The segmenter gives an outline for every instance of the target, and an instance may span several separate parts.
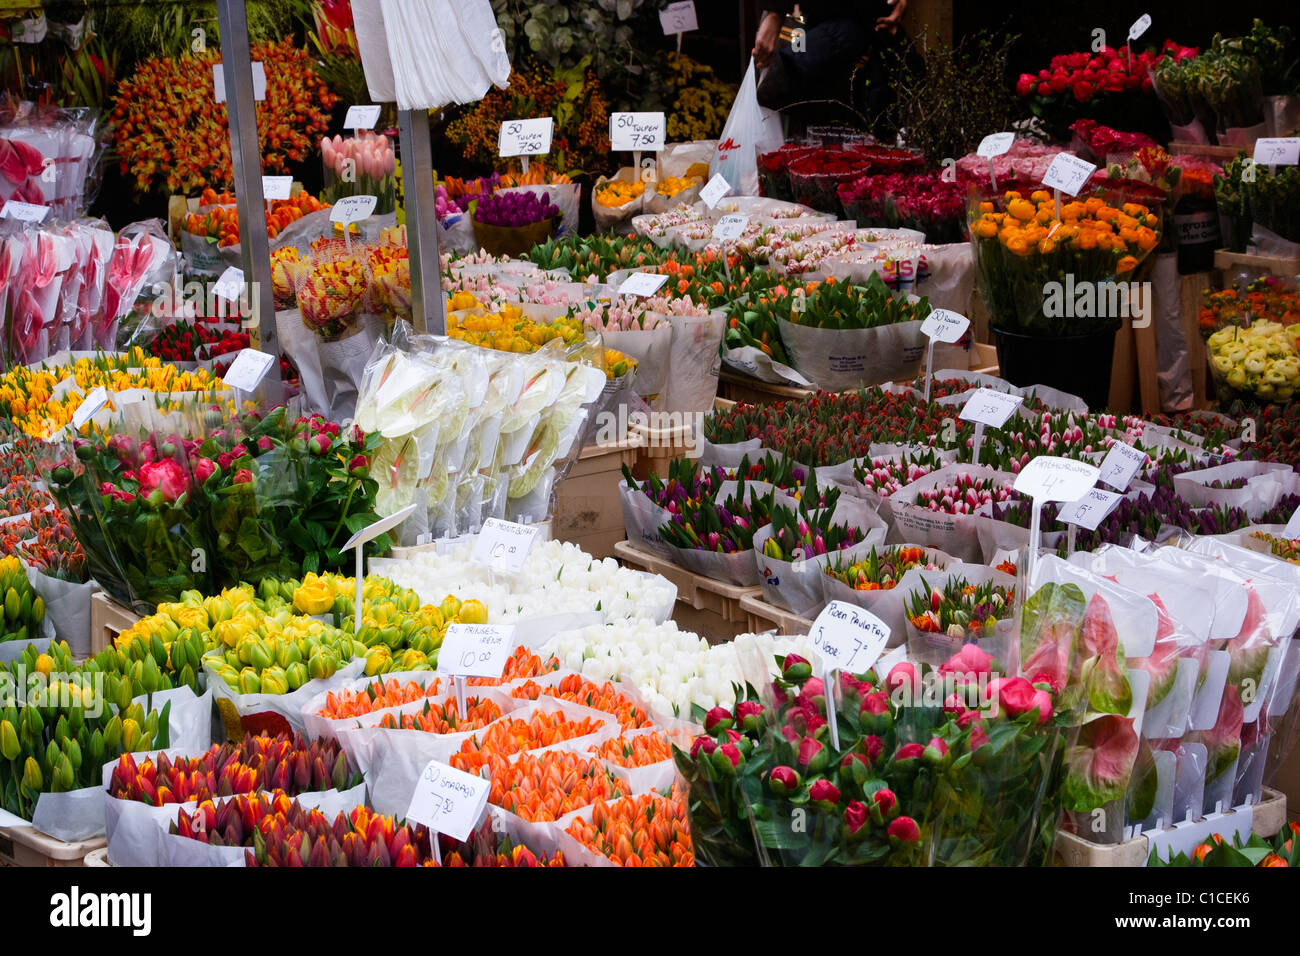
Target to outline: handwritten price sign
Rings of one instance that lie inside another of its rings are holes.
[[[1042,180],[1043,185],[1073,196],[1077,194],[1097,170],[1097,166],[1069,153],[1060,153],[1053,160]]]
[[[499,136],[499,155],[503,157],[542,155],[550,152],[553,133],[554,120],[550,117],[507,121],[501,124]]]
[[[489,517],[484,523],[476,539],[470,560],[507,573],[516,573],[521,570],[538,533],[537,528]]]
[[[1256,164],[1269,165],[1300,165],[1300,137],[1284,137],[1280,138],[1261,138],[1256,141],[1253,157]]]
[[[878,659],[889,639],[890,630],[877,616],[844,601],[831,601],[818,616],[810,630],[810,639],[825,663],[826,672],[837,670],[852,673],[861,673],[869,669]]]
[[[449,625],[438,655],[438,671],[456,677],[473,677],[500,678],[509,655],[516,645],[514,641],[515,625],[486,625],[453,623]]]
[[[421,773],[407,811],[406,818],[425,825],[435,832],[446,834],[454,839],[464,841],[471,835],[485,811],[491,783],[486,779],[474,776],[434,760],[429,763]]]
[[[1058,520],[1063,523],[1077,526],[1093,532],[1124,496],[1093,487],[1081,498],[1062,506],[1058,515]]]
[[[1040,456],[1030,460],[1018,474],[1013,486],[1017,492],[1032,497],[1037,501],[1073,502],[1080,498],[1096,483],[1099,471],[1097,467],[1086,463],[1053,456]]]
[[[610,115],[610,133],[611,147],[613,151],[642,151],[651,152],[660,150],[664,147],[666,122],[664,112],[618,112]]]
[[[987,388],[979,388],[970,397],[959,414],[960,419],[996,428],[1000,428],[1023,402],[1023,398]]]
[[[1115,442],[1100,465],[1099,480],[1120,491],[1126,491],[1138,470],[1145,464],[1147,457],[1146,453],[1121,442]]]

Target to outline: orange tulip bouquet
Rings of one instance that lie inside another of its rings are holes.
[[[981,295],[990,308],[994,329],[1043,337],[1087,334],[1118,329],[1123,312],[1138,304],[1128,300],[1126,283],[1133,280],[1140,264],[1160,243],[1160,219],[1149,207],[1132,201],[1113,206],[1097,191],[1085,198],[1062,197],[1058,207],[1048,190],[1011,189],[999,197],[971,205],[970,232]]]

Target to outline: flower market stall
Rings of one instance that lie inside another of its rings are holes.
[[[1300,614],[1300,327],[1294,37],[1266,24],[1181,45],[1170,13],[1135,23],[1126,45],[1059,52],[1017,80],[970,78],[970,115],[997,128],[917,124],[926,86],[897,79],[899,126],[825,127],[767,111],[754,75],[735,90],[680,49],[712,14],[676,3],[314,3],[308,19],[219,0],[219,45],[104,21],[93,45],[39,48],[72,79],[0,110],[0,863],[123,867],[694,866],[1266,867],[1298,865]],[[101,150],[110,142],[133,216],[100,215]],[[131,52],[113,91],[85,104],[90,76],[113,80],[105,45]],[[936,49],[928,89],[959,53]]]

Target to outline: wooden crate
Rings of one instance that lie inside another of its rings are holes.
[[[557,539],[575,543],[594,556],[602,558],[612,556],[614,544],[624,537],[624,524],[618,486],[623,479],[622,469],[625,465],[630,468],[636,463],[638,446],[633,440],[610,446],[593,445],[584,450],[566,478],[556,488],[552,532]]]
[[[706,637],[719,636],[724,640],[744,632],[749,620],[740,603],[742,598],[762,593],[760,587],[742,587],[719,582],[689,571],[670,562],[637,549],[628,541],[620,541],[614,547],[614,556],[626,566],[660,575],[677,585],[677,602],[698,611],[716,616],[716,621],[705,619],[719,629],[717,634],[704,633]],[[674,615],[682,623],[682,619]]]
[[[90,655],[94,656],[112,644],[118,634],[134,625],[140,620],[140,616],[116,603],[105,592],[96,592],[91,599],[90,644]]]
[[[1234,159],[1244,147],[1236,146],[1224,146],[1184,142],[1170,142],[1168,152],[1177,155],[1192,155],[1213,160],[1221,164]]]
[[[740,600],[740,606],[745,611],[747,619],[747,630],[753,634],[773,630],[780,636],[808,635],[812,624],[811,620],[761,600],[761,589],[760,596],[747,595]]]
[[[13,826],[0,828],[0,865],[23,867],[79,867],[85,865],[84,860],[88,853],[106,847],[106,839],[102,837],[75,843],[65,843],[41,833],[31,826]]]
[[[112,867],[113,865],[108,858],[107,847],[94,850],[87,854],[84,860],[84,866],[89,867]]]
[[[1121,843],[1104,845],[1092,843],[1074,834],[1059,831],[1053,847],[1053,862],[1057,865],[1072,867],[1143,867],[1150,855],[1150,845],[1146,836],[1139,836]],[[1276,835],[1287,822],[1287,795],[1264,787],[1261,801],[1252,808],[1252,832],[1267,839]]]
[[[1214,264],[1216,269],[1222,272],[1229,273],[1242,269],[1255,272],[1288,277],[1300,274],[1300,258],[1231,252],[1225,249],[1216,250]]]

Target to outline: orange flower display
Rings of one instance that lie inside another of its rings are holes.
[[[1160,243],[1160,219],[1145,205],[1129,202],[1111,206],[1100,194],[1074,199],[1062,195],[1058,208],[1051,191],[1010,190],[997,200],[986,200],[972,206],[970,231],[981,292],[989,306],[995,328],[1035,335],[1065,335],[1080,334],[1118,326],[1120,318],[1099,302],[1109,289],[1103,284],[1128,282],[1139,265]],[[1087,288],[1091,303],[1088,309],[1073,309],[1074,301],[1052,301],[1052,283],[1070,290]]]
[[[178,58],[158,58],[142,62],[132,76],[119,84],[112,108],[113,139],[123,174],[131,174],[140,193],[163,187],[170,193],[189,193],[209,184],[230,185],[233,173],[230,155],[226,104],[215,102],[212,66],[221,62],[219,51],[211,50]],[[316,140],[328,126],[329,112],[338,99],[313,72],[309,55],[287,38],[279,42],[256,44],[251,51],[253,61],[263,63],[267,80],[265,99],[257,103],[257,124],[263,169],[266,173],[288,173],[288,163],[302,161],[312,153]]]

